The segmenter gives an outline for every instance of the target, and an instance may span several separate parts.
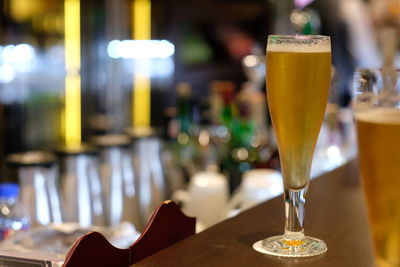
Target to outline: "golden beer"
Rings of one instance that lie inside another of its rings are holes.
[[[372,234],[378,266],[400,266],[400,109],[380,108],[356,113],[360,168],[365,193],[368,206],[369,219],[372,230]]]
[[[330,82],[331,56],[330,46],[326,48],[320,47],[314,52],[311,47],[304,51],[292,51],[283,47],[281,50],[267,51],[267,83],[268,103],[278,145],[282,170],[284,179],[285,188],[296,189],[304,188],[308,183],[311,166],[316,143],[322,123],[327,102]]]

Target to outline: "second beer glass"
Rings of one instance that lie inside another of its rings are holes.
[[[368,209],[369,220],[377,267],[400,266],[400,200],[399,196],[400,186],[400,72],[392,70],[382,70],[365,70],[355,73],[354,95],[353,106],[356,121],[360,171]]]

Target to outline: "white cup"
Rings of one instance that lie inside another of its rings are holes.
[[[234,193],[226,208],[225,212],[228,216],[236,211],[241,211],[249,208],[262,202],[273,198],[283,193],[283,185],[282,178],[281,174],[277,171],[272,169],[253,169],[248,171],[243,174],[242,182],[240,186]]]
[[[207,171],[196,173],[191,179],[187,191],[181,190],[175,191],[172,197],[173,200],[183,203],[183,211],[189,216],[194,216],[202,227],[208,227],[218,222],[222,219],[221,213],[222,214],[227,204],[229,192],[227,178],[221,174],[214,172]]]

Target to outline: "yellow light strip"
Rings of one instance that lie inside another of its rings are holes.
[[[151,99],[151,82],[149,77],[151,73],[142,73],[138,74],[138,73],[134,74],[134,89],[133,108],[134,122],[134,126],[141,127],[146,127],[150,126],[150,113],[151,103],[150,105]]]
[[[80,86],[81,82],[80,75],[67,75],[65,83],[66,87],[65,98],[65,142],[68,147],[80,145],[81,141],[81,95]]]
[[[64,133],[65,143],[68,147],[79,145],[81,142],[81,84],[80,69],[81,65],[80,44],[80,0],[65,0],[64,5],[64,20],[65,42],[65,64],[67,72],[65,82],[65,109],[63,113],[64,115]]]
[[[135,65],[135,71],[139,65],[141,70],[140,75],[137,71],[134,75],[133,83],[132,106],[133,104],[132,113],[132,124],[136,127],[149,127],[151,118],[151,79],[148,64],[137,62]],[[136,40],[147,40],[151,39],[151,0],[133,0],[132,7],[132,37]]]
[[[137,40],[147,40],[151,39],[151,4],[150,0],[134,0],[133,7],[133,23],[132,27],[133,31],[133,38]]]

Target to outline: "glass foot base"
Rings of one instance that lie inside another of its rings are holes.
[[[301,239],[297,240],[293,239],[287,239],[282,236],[274,236],[257,242],[253,244],[253,248],[257,251],[263,253],[276,256],[289,257],[305,257],[314,256],[325,253],[327,251],[327,247],[324,241],[315,238],[309,237],[305,237]]]

